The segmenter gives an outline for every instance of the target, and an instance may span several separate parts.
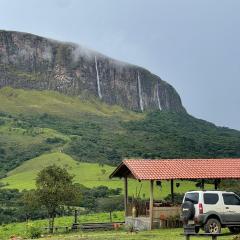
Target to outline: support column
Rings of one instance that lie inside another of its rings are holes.
[[[127,177],[124,177],[124,200],[125,214],[125,218],[127,216],[128,208],[128,181]]]
[[[174,202],[174,181],[175,180],[171,179],[171,200],[173,204]]]
[[[203,191],[205,187],[205,185],[204,187],[205,183],[205,181],[206,180],[202,179],[201,187]]]
[[[150,198],[149,207],[150,223],[150,230],[152,230],[153,226],[153,188],[154,180],[150,180]]]
[[[214,182],[214,187],[216,191],[218,188],[219,183],[219,179],[215,179]]]

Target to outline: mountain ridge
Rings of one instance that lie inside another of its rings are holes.
[[[113,105],[119,105],[127,109],[137,111],[160,110],[168,110],[176,112],[185,112],[180,96],[172,86],[147,70],[132,64],[122,62],[108,57],[98,52],[94,51],[73,43],[62,42],[27,33],[11,31],[0,30],[0,87],[9,86],[19,88],[42,90],[53,90],[70,95],[85,95],[86,97],[93,96],[97,97],[106,103]]]

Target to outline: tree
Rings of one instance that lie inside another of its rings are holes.
[[[23,194],[20,201],[22,204],[24,211],[24,212],[26,216],[26,222],[30,218],[33,212],[40,207],[38,201],[37,197],[35,193],[35,190],[32,190],[28,191],[23,191]]]
[[[98,209],[99,211],[108,212],[109,212],[110,222],[112,222],[112,212],[115,211],[119,210],[123,210],[123,198],[122,196],[118,196],[116,197],[102,198],[98,199],[97,203]]]
[[[234,179],[230,179],[228,180],[221,180],[220,185],[221,186],[219,186],[221,190],[230,191],[234,192],[239,195],[240,195],[240,185],[239,180]]]
[[[59,167],[55,165],[52,165],[45,168],[38,173],[36,181],[36,185],[37,189],[35,190],[36,197],[35,201],[38,201],[38,203],[46,208],[49,216],[49,230],[52,234],[54,226],[54,221],[57,213],[61,207],[65,206],[76,205],[80,200],[80,192],[78,187],[73,184],[73,177],[68,173],[66,169]]]

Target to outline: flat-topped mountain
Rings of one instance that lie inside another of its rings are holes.
[[[96,97],[109,104],[116,104],[128,109],[137,111],[158,110],[168,110],[176,112],[184,112],[180,97],[173,87],[164,81],[159,77],[140,67],[115,60],[94,51],[82,47],[76,44],[61,42],[26,33],[10,31],[0,31],[0,87],[9,86],[16,88],[43,90],[54,90],[69,95],[82,95],[87,98]]]

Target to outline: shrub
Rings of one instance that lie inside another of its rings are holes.
[[[236,235],[238,236],[234,236],[233,239],[234,240],[240,240],[240,235]]]
[[[30,226],[32,225],[28,226],[27,231],[27,237],[31,238],[32,239],[40,238],[42,234],[42,231],[39,227],[35,226]]]
[[[184,194],[176,193],[174,193],[174,203],[177,204],[181,204],[184,196]],[[170,202],[171,202],[172,198],[171,194],[168,195],[168,196],[164,198],[165,201]]]
[[[54,144],[63,143],[65,142],[63,139],[56,137],[52,138],[48,138],[46,139],[46,143],[50,144]]]
[[[4,125],[5,124],[5,120],[1,119],[0,120],[0,125]]]

